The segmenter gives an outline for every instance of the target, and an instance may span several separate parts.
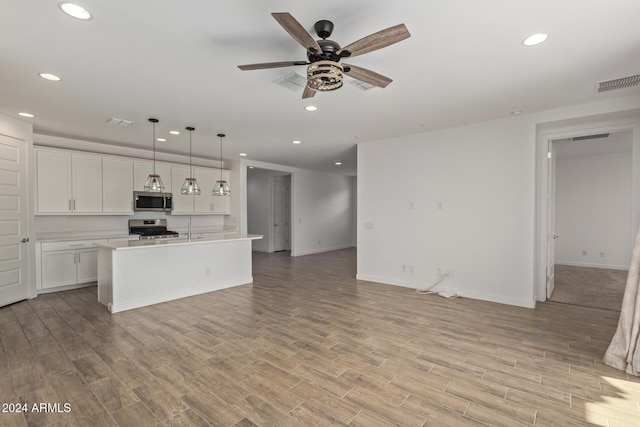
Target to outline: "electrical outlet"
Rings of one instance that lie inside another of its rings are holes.
[[[445,269],[441,267],[438,267],[437,272],[438,276],[442,276],[453,277],[453,270],[451,269]]]
[[[587,256],[588,252],[586,250],[582,250],[582,256]]]
[[[606,256],[605,253],[606,252],[601,251],[600,253],[600,257],[604,258]]]
[[[408,272],[410,273],[414,273],[414,269],[413,265],[408,265]]]
[[[406,265],[403,264],[402,267],[402,272],[406,272]]]

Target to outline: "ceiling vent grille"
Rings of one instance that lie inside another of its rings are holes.
[[[114,125],[123,127],[127,127],[134,123],[133,122],[133,121],[111,117],[105,121],[106,123]]]
[[[298,72],[294,71],[272,82],[291,90],[298,92],[300,88],[304,88],[306,86],[307,82],[306,76]]]
[[[640,74],[636,75],[602,82],[598,82],[598,86],[597,93],[620,89],[626,88],[638,85],[640,82]]]
[[[605,133],[603,134],[585,135],[571,138],[572,141],[581,141],[595,139],[606,138],[610,136],[610,133]]]

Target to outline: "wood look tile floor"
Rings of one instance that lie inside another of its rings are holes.
[[[410,289],[355,280],[355,249],[290,259],[287,253],[254,254],[254,284],[111,315],[96,300],[96,287],[44,295],[0,309],[0,400],[5,404],[27,404],[28,413],[0,412],[0,426],[379,426],[636,426],[640,425],[640,380],[602,364],[601,359],[617,324],[618,312],[543,302],[534,310],[460,298],[454,300],[418,295]],[[51,404],[48,411],[32,411],[34,402]]]

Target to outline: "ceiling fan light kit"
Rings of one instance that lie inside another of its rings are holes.
[[[319,61],[311,63],[307,68],[307,86],[316,91],[333,91],[343,86],[343,73],[344,69],[340,63],[326,60],[328,61]]]
[[[325,20],[316,21],[314,29],[320,40],[315,40],[299,22],[290,13],[272,13],[273,17],[291,36],[297,42],[306,49],[307,61],[289,61],[239,65],[238,68],[244,71],[251,70],[307,65],[307,81],[303,91],[302,98],[313,97],[317,91],[333,91],[343,86],[343,75],[346,74],[353,78],[370,85],[382,88],[386,87],[392,80],[373,71],[356,66],[339,63],[342,58],[353,57],[374,51],[392,45],[411,36],[404,24],[399,24],[377,32],[356,41],[344,47],[332,40],[328,40],[333,31],[334,25],[331,21]]]

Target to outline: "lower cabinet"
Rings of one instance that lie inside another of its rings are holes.
[[[97,281],[97,248],[94,244],[98,241],[70,241],[68,242],[53,242],[41,243],[40,256],[40,279],[38,282],[38,289],[46,289],[79,284]]]

